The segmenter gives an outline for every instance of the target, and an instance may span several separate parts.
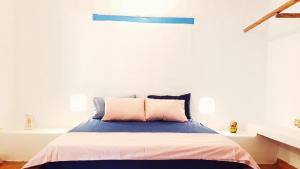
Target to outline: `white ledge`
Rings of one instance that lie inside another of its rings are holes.
[[[66,133],[71,129],[61,128],[40,128],[40,129],[24,130],[2,130],[0,133],[5,134],[62,134]]]
[[[280,127],[272,125],[265,125],[263,126],[257,126],[257,134],[258,134],[271,139],[288,145],[296,148],[300,149],[300,129],[296,128],[290,128]]]
[[[233,137],[231,138],[240,137],[247,137],[245,138],[252,137],[256,137],[257,134],[255,132],[243,131],[239,131],[236,133],[231,133],[227,130],[217,130],[218,133],[227,137]]]

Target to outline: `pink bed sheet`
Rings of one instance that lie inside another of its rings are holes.
[[[242,148],[238,144],[223,136],[218,134],[186,133],[87,133],[79,133],[68,133],[61,136],[56,139],[49,144],[22,168],[27,169],[32,168],[49,162],[70,161],[106,160],[177,160],[181,159],[194,160],[213,160],[243,163],[255,169],[259,169],[259,167],[251,156]]]

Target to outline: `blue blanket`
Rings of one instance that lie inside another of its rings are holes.
[[[183,133],[217,133],[211,129],[210,129],[199,123],[195,122],[191,120],[187,122],[182,123],[176,122],[165,122],[161,121],[145,122],[106,122],[99,120],[93,119],[91,119],[87,121],[83,123],[82,123],[70,131],[71,132],[162,132]]]

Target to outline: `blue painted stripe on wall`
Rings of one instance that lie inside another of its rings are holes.
[[[111,15],[107,15],[93,14],[93,20],[96,21],[120,21],[131,22],[148,23],[152,23],[171,24],[194,24],[194,18],[190,18],[174,17],[145,17],[129,16]]]

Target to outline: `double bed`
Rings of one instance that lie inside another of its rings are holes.
[[[140,122],[115,122],[113,121],[107,122],[95,119],[91,119],[79,125],[65,134],[57,138],[49,144],[22,168],[27,169],[119,169],[163,169],[167,168],[180,169],[259,169],[258,165],[246,151],[237,144],[225,137],[199,123],[192,120],[183,123],[175,122],[158,121]]]

